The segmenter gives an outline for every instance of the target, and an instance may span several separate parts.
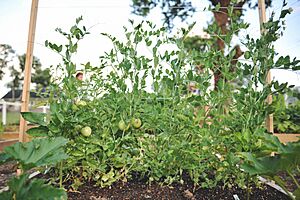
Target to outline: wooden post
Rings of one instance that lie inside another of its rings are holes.
[[[258,0],[259,17],[260,21],[260,28],[261,34],[264,34],[265,32],[265,30],[263,26],[263,23],[266,23],[266,13],[265,4],[265,0]],[[273,122],[273,115],[271,114],[267,116],[266,123],[266,127],[268,131],[269,132],[274,133]],[[270,69],[267,74],[266,80],[267,84],[270,84],[271,82],[271,74]],[[272,95],[269,95],[267,98],[267,103],[270,104],[272,103]]]
[[[26,112],[28,111],[28,107],[30,95],[31,72],[31,71],[33,55],[34,42],[35,36],[36,25],[38,6],[38,1],[40,0],[32,0],[29,28],[27,46],[27,47],[24,76],[24,82],[22,94],[21,108],[21,112]],[[20,119],[19,142],[26,142],[28,139],[26,135],[27,126],[27,122],[21,116]]]

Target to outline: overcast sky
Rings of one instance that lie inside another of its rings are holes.
[[[60,60],[59,56],[43,46],[45,40],[56,41],[61,41],[61,37],[53,30],[58,27],[68,30],[74,22],[76,18],[82,15],[84,19],[83,24],[87,27],[93,27],[89,30],[92,34],[87,37],[80,43],[78,55],[76,59],[78,63],[83,63],[89,61],[93,64],[97,65],[99,56],[106,50],[110,49],[111,45],[107,39],[99,34],[103,32],[109,33],[117,37],[123,37],[123,26],[128,24],[128,19],[142,20],[143,18],[132,15],[130,5],[131,0],[40,0],[39,4],[34,53],[41,61],[44,68],[52,65],[56,65]],[[0,0],[0,44],[10,44],[14,48],[18,54],[22,54],[26,52],[27,39],[31,2],[31,0]],[[300,59],[300,36],[299,32],[300,14],[300,0],[288,0],[288,6],[294,7],[294,12],[287,17],[287,28],[284,35],[275,45],[277,52],[281,55],[288,55]],[[208,1],[198,0],[191,0],[198,10],[188,22],[198,21],[194,31],[195,34],[200,33],[202,29],[212,17],[211,12],[202,12],[201,10],[209,5]],[[244,19],[252,25],[247,32],[254,37],[259,37],[259,19],[257,10],[248,10],[245,14]],[[300,85],[300,78],[296,73],[279,70],[273,71],[273,76],[281,82],[289,81],[290,84]],[[161,25],[161,15],[159,9],[155,9],[146,19]],[[273,0],[273,7],[268,9],[267,15],[269,16],[272,10],[278,14],[283,0]],[[5,94],[8,90],[5,86],[9,80],[9,76],[7,73],[4,78],[0,83],[0,97]],[[176,28],[186,25],[178,20],[176,23]]]

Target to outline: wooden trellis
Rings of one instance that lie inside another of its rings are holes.
[[[39,0],[32,0],[31,10],[29,28],[27,45],[26,58],[25,65],[24,78],[24,82],[22,94],[21,105],[21,112],[27,112],[28,110],[28,106],[30,95],[31,70],[33,57],[33,54],[34,44],[36,25],[37,18],[38,4]],[[27,135],[26,137],[27,124],[26,120],[22,117],[20,119],[20,125],[19,140],[20,142],[24,142],[28,140]]]
[[[260,28],[261,34],[264,34],[265,30],[263,26],[263,23],[266,23],[266,13],[265,4],[265,0],[258,0],[258,7],[260,23]],[[267,116],[266,123],[266,127],[268,131],[269,132],[274,133],[273,119],[273,115],[271,114]],[[267,84],[270,84],[271,82],[271,74],[270,69],[267,74],[266,80]],[[269,95],[267,98],[267,103],[271,104],[272,102],[272,95]]]

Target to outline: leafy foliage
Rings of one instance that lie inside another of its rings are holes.
[[[298,101],[290,105],[286,105],[285,100],[283,95],[279,95],[275,98],[274,99],[273,103],[274,115],[274,121],[275,131],[276,129],[278,133],[299,133],[300,131],[300,114],[299,116],[300,110],[300,101]]]
[[[62,189],[56,188],[50,185],[45,184],[43,180],[37,179],[35,179],[29,180],[29,175],[27,174],[22,174],[21,176],[12,178],[9,182],[8,185],[10,190],[0,193],[0,199],[6,199],[27,200],[34,200],[38,199],[45,200],[60,199],[62,200],[67,198],[66,192]]]
[[[0,44],[0,81],[3,78],[4,72],[3,70],[8,67],[11,66],[11,63],[13,59],[15,52],[11,46],[7,44]]]
[[[133,0],[132,9],[133,7],[133,13],[138,15],[145,16],[149,14],[150,10],[158,6],[160,6],[163,11],[162,13],[164,16],[164,22],[168,25],[169,29],[173,27],[173,20],[178,17],[179,18],[183,21],[193,14],[196,10],[193,6],[191,1],[189,0],[179,0],[181,1],[175,0],[163,1],[153,0],[149,1],[141,0]]]
[[[185,43],[189,30],[182,29],[178,37],[168,37],[165,28],[158,28],[150,22],[135,23],[130,20],[131,28],[124,27],[125,40],[119,40],[115,37],[106,33],[101,34],[111,40],[114,49],[101,56],[99,66],[94,66],[89,62],[83,65],[86,78],[84,82],[75,79],[76,66],[72,59],[78,48],[78,43],[88,32],[85,27],[80,25],[81,16],[68,32],[56,29],[66,40],[66,44],[56,44],[46,40],[45,45],[61,55],[63,62],[56,67],[64,74],[51,85],[50,118],[46,125],[40,123],[40,128],[51,137],[63,136],[70,140],[66,147],[66,151],[70,157],[66,160],[63,169],[67,180],[71,180],[75,189],[84,181],[93,180],[100,186],[107,186],[118,180],[127,181],[135,171],[147,177],[149,181],[161,181],[167,183],[182,181],[182,174],[186,172],[196,184],[205,187],[213,187],[220,183],[228,187],[238,185],[244,188],[249,181],[255,181],[256,177],[242,171],[239,166],[245,158],[241,156],[240,152],[251,152],[264,157],[276,148],[276,140],[268,134],[265,128],[265,117],[273,111],[265,100],[269,94],[285,93],[289,86],[274,81],[268,85],[265,79],[270,68],[284,68],[295,69],[299,68],[298,61],[284,58],[275,59],[273,43],[279,36],[283,19],[274,20],[273,17],[266,25],[266,33],[259,39],[253,40],[248,36],[244,44],[247,48],[247,62],[236,61],[234,64],[236,48],[232,47],[231,38],[238,30],[249,27],[244,23],[233,23],[228,33],[225,37],[217,26],[210,27],[211,33],[216,32],[228,49],[233,49],[226,55],[216,47],[207,46],[203,51],[197,52],[186,48]],[[223,78],[218,84],[218,90],[210,90],[212,76],[210,72],[216,70]],[[195,95],[190,91],[188,85],[191,81],[200,92],[200,95]],[[83,127],[90,127],[91,135],[82,135],[81,131]],[[133,126],[134,119],[140,119],[142,125],[137,128]],[[140,52],[140,48],[147,48],[148,54]],[[248,77],[244,84],[235,84],[244,81],[244,77]],[[201,68],[196,72],[195,68]]]
[[[247,162],[243,163],[241,167],[252,175],[266,175],[270,179],[274,180],[278,184],[287,192],[292,199],[296,199],[300,198],[299,193],[299,188],[300,190],[299,184],[295,178],[295,176],[300,174],[299,168],[300,164],[300,142],[292,143],[287,143],[287,145],[282,145],[279,141],[276,143],[277,149],[277,155],[273,156],[269,156],[261,157],[255,155],[251,153],[244,153],[242,154],[246,159]],[[286,172],[292,179],[297,187],[297,189],[293,192],[294,196],[291,195],[289,191],[287,191],[286,186],[287,186],[284,180],[277,175],[280,172]]]
[[[45,123],[46,113],[29,112],[22,112],[21,114],[24,119],[32,123],[45,126],[46,125],[47,125],[46,121]]]
[[[13,65],[9,66],[10,74],[12,78],[12,81],[7,84],[8,87],[12,89],[13,95],[14,95],[15,90],[20,88],[24,77],[23,73],[25,69],[25,66],[26,54],[22,54],[24,55],[17,55],[17,57],[19,61],[19,65]],[[41,75],[42,72],[41,67],[41,63],[39,59],[37,57],[33,56],[32,68],[33,70],[33,82],[37,81],[36,80],[36,77]],[[50,77],[44,77],[42,78],[48,79],[46,78],[50,79]]]
[[[4,149],[4,153],[0,153],[0,162],[1,164],[10,160],[14,160],[18,161],[20,169],[25,171],[33,168],[34,167],[54,165],[54,164],[67,158],[67,156],[64,151],[62,147],[69,141],[61,137],[56,138],[45,138],[35,139],[29,142],[25,143],[17,143]],[[14,177],[8,182],[9,190],[0,193],[0,199],[12,199],[21,200],[26,199],[30,200],[37,199],[67,199],[66,192],[61,188],[59,189],[47,184],[45,184],[43,180],[37,179],[30,179],[28,174],[24,173],[17,177]]]
[[[51,75],[50,74],[50,69],[42,69],[42,65],[38,57],[33,56],[33,60],[32,67],[33,71],[32,76],[32,82],[37,84],[37,88],[45,88],[49,86],[50,82]],[[23,54],[18,56],[20,68],[21,68],[21,72],[23,72],[25,68],[26,56],[26,54]]]
[[[190,17],[197,11],[197,6],[193,5],[191,0],[132,0],[131,6],[133,10],[132,11],[135,15],[147,16],[151,10],[157,7],[160,7],[163,15],[164,15],[163,21],[169,28],[173,28],[173,21],[178,18],[183,21]],[[242,8],[244,4],[249,4],[249,7],[252,8],[257,7],[257,3],[252,5],[254,3],[249,0],[244,1],[226,0],[209,0],[210,3],[218,9],[213,10],[215,17],[219,24],[224,25],[227,23],[222,23],[222,21],[227,21],[226,17],[228,12],[226,8],[231,6],[236,13],[240,16],[242,12]],[[272,0],[266,0],[266,6],[270,6]]]
[[[26,143],[17,143],[11,146],[6,147],[4,150],[5,154],[9,155],[12,158],[18,161],[21,167],[26,170],[33,167],[49,165],[54,164],[67,158],[67,156],[64,152],[62,146],[66,144],[68,140],[61,137],[51,138],[36,139]]]

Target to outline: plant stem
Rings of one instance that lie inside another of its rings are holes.
[[[60,162],[59,176],[59,183],[61,189],[62,187],[62,172],[63,162]]]
[[[298,182],[293,175],[288,169],[287,172],[290,177],[292,177],[293,180],[297,187],[300,188],[300,186]]]
[[[249,183],[249,174],[248,172],[246,180],[247,182],[247,200],[251,199],[250,198],[250,194]]]
[[[283,181],[278,177],[278,179],[275,177],[274,176],[275,183],[279,185],[288,195],[291,199],[295,200],[295,197],[291,194],[292,193],[288,191],[284,184],[280,183]]]
[[[300,173],[300,169],[299,166],[296,166],[297,171]]]

